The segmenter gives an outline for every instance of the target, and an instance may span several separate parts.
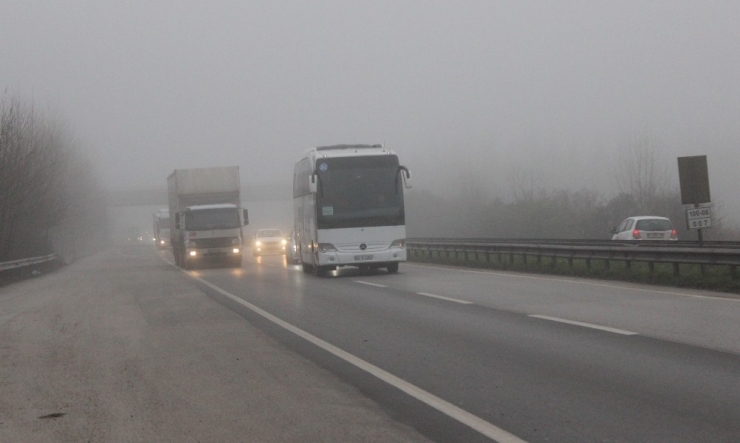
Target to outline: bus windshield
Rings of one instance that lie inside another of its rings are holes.
[[[234,208],[214,208],[212,209],[206,209],[192,210],[185,212],[185,228],[192,231],[205,230],[226,229],[241,228],[238,209]]]
[[[403,225],[405,221],[401,177],[398,172],[399,162],[395,155],[348,157],[334,158],[323,158],[316,161],[316,170],[319,176],[319,187],[317,195],[317,220],[319,229]]]

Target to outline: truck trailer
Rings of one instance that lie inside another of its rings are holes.
[[[177,265],[185,269],[193,269],[203,265],[218,263],[240,268],[242,262],[244,239],[242,227],[248,224],[248,211],[241,207],[240,194],[240,178],[238,166],[228,167],[177,169],[167,178],[170,222],[170,244]]]

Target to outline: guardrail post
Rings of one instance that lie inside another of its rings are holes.
[[[673,263],[673,274],[676,278],[677,277],[680,275],[680,268],[679,263]]]
[[[568,265],[571,270],[573,267],[573,258],[574,257],[570,256],[568,258]]]
[[[586,259],[585,260],[586,266],[588,270],[591,270],[591,260],[592,259],[588,258]]]
[[[487,263],[491,264],[490,263],[490,253],[491,252],[487,251],[485,252],[486,262]]]
[[[610,261],[611,260],[607,259],[605,261],[605,268],[608,272],[610,269]]]
[[[627,260],[626,259],[625,264],[627,270],[631,270],[631,265],[632,261],[631,260]]]
[[[700,273],[703,278],[706,274],[706,267],[704,263],[700,264]],[[699,231],[701,231],[700,229]]]
[[[649,261],[651,262],[648,262],[649,272],[651,276],[654,274],[655,267],[655,263],[653,261]]]

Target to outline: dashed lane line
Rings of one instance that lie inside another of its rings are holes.
[[[354,280],[355,283],[363,284],[365,285],[377,287],[386,288],[388,287],[385,285],[374,283],[358,280]]]
[[[456,303],[470,305],[468,304],[473,304],[473,302],[462,300],[447,297],[433,294],[424,292],[417,292],[416,294],[428,297],[439,299]]]
[[[624,335],[638,335],[638,333],[594,324],[563,319],[561,318],[547,316],[541,315],[529,315],[529,317],[537,318],[547,320],[563,323],[585,327],[614,333]]]

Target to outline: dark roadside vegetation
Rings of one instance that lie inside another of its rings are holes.
[[[0,98],[0,263],[55,253],[60,257],[59,264],[92,253],[104,243],[107,212],[103,190],[95,175],[91,163],[71,134],[58,119],[44,114],[34,105],[6,92]],[[26,271],[12,271],[15,276]]]

